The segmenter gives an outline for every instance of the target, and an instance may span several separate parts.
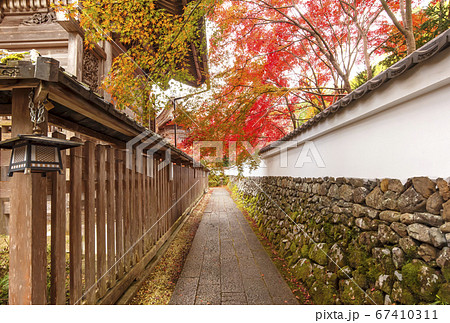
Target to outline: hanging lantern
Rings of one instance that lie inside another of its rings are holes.
[[[17,135],[19,136],[0,142],[0,148],[7,149],[12,149],[10,163],[8,173],[10,177],[16,172],[24,172],[25,174],[34,173],[42,173],[45,177],[45,173],[58,171],[61,174],[63,168],[60,151],[66,149],[80,146],[82,143],[36,135]]]
[[[39,103],[37,107],[33,103],[34,93],[34,89],[29,96],[29,106],[31,121],[34,126],[32,135],[22,135],[0,142],[0,148],[12,150],[8,174],[10,177],[16,172],[24,172],[25,174],[34,173],[42,173],[43,177],[48,172],[53,172],[57,171],[61,174],[63,168],[60,151],[66,149],[82,145],[82,143],[49,137],[42,135],[42,131],[38,125],[44,121],[44,111],[45,107],[44,103]]]

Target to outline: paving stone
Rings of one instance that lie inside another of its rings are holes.
[[[245,305],[249,304],[247,302],[245,293],[222,293],[222,305]]]
[[[261,277],[262,274],[257,265],[255,260],[252,256],[251,258],[240,258],[238,259],[239,263],[239,267],[241,272],[241,275],[243,279],[250,278],[257,278]]]
[[[200,257],[191,256],[190,253],[187,258],[180,277],[186,277],[184,278],[191,277],[191,278],[200,277],[201,272],[203,260],[203,255]]]
[[[200,283],[198,286],[197,293],[195,299],[195,305],[220,305],[221,301],[220,284],[204,284]]]
[[[198,229],[181,275],[174,292],[170,304],[237,304],[297,304],[297,301],[240,211],[234,203],[227,191],[223,189],[214,189],[200,225]]]
[[[195,299],[199,278],[187,278],[181,277],[178,281],[170,302],[169,304],[176,305],[195,305]]]
[[[222,258],[235,257],[235,251],[232,240],[224,240],[226,241],[221,241],[220,248],[220,257]]]
[[[251,278],[244,278],[243,283],[245,291],[247,297],[247,301],[249,305],[269,305],[274,303],[270,295],[263,279],[256,276]]]

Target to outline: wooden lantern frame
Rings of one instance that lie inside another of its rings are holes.
[[[10,163],[8,172],[8,176],[12,177],[15,172],[24,172],[25,174],[34,173],[42,173],[43,177],[48,172],[58,172],[61,174],[63,168],[60,151],[71,148],[77,147],[83,144],[83,143],[48,137],[39,135],[17,135],[19,136],[0,142],[0,148],[7,149],[12,149]]]

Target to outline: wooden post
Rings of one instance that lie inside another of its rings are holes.
[[[117,275],[119,279],[123,277],[124,269],[124,262],[123,258],[124,250],[123,217],[123,213],[124,185],[123,181],[124,173],[124,164],[123,160],[124,156],[123,152],[119,150],[116,150],[116,164],[117,174],[116,189],[117,195],[115,200],[116,204],[116,253],[118,262],[117,267]]]
[[[162,225],[161,223],[161,219],[160,219],[163,213],[163,209],[162,198],[163,194],[162,193],[162,188],[161,171],[159,170],[160,160],[156,159],[155,167],[156,171],[157,184],[156,189],[156,196],[158,205],[157,220],[157,232],[156,241],[158,241],[161,235],[161,229]]]
[[[136,194],[136,155],[134,150],[132,150],[132,161],[131,166],[132,166],[131,170],[130,183],[131,181],[130,188],[130,202],[131,200],[130,207],[130,222],[131,228],[130,226],[131,238],[131,246],[132,250],[130,251],[132,256],[131,259],[131,267],[137,262],[137,247],[135,243],[137,236],[137,218],[136,209],[137,211],[136,203],[137,199]]]
[[[38,304],[47,304],[46,287],[47,246],[46,235],[47,228],[46,195],[46,179],[39,174],[29,174],[15,173],[11,181],[10,250],[9,283],[9,304],[19,305]],[[31,134],[33,126],[30,120],[28,105],[30,88],[12,89],[12,137],[21,134]],[[47,132],[47,122],[40,125],[43,131]]]
[[[107,165],[108,169],[107,172],[107,176],[108,180],[107,184],[107,251],[108,275],[108,280],[111,287],[115,285],[116,278],[114,262],[115,264],[115,210],[115,172],[115,149],[111,147],[107,147],[107,159],[108,161]]]
[[[85,242],[85,289],[86,299],[88,304],[94,304],[96,299],[95,294],[96,289],[95,282],[95,181],[96,177],[95,166],[95,144],[89,141],[86,141],[83,149],[85,158],[83,171],[85,180],[85,236],[84,234]]]
[[[51,206],[51,278],[50,301],[51,304],[65,304],[65,288],[66,272],[65,268],[66,244],[66,176],[64,171],[62,174],[56,173],[51,174],[52,183]],[[52,136],[59,139],[66,139],[66,137],[63,133],[54,132]],[[61,153],[61,157],[63,164],[63,172],[65,169],[66,152],[64,149]]]
[[[137,187],[135,191],[136,196],[135,203],[137,204],[135,209],[136,215],[136,223],[135,240],[137,243],[136,247],[137,249],[137,262],[139,262],[143,255],[143,241],[142,237],[143,231],[143,201],[142,188],[143,176],[142,171],[144,168],[142,164],[143,163],[142,156],[138,156],[141,157],[136,159],[136,164],[139,160],[140,165],[136,165],[136,170],[141,170],[136,172],[136,177]]]
[[[124,223],[124,249],[125,255],[124,259],[125,263],[125,270],[128,272],[131,266],[130,264],[132,256],[132,250],[130,250],[131,246],[131,225],[130,206],[132,199],[130,195],[130,179],[131,169],[125,166],[124,187],[124,200],[123,207]],[[126,158],[129,152],[124,152],[123,156]]]
[[[150,183],[150,212],[151,218],[150,222],[151,232],[151,238],[150,245],[153,245],[156,241],[156,225],[155,225],[157,218],[157,199],[155,191],[156,190],[155,185],[156,187],[155,168],[155,160],[153,156],[148,157],[151,159],[149,166],[149,174],[151,174]]]
[[[97,283],[99,291],[99,297],[101,298],[105,294],[107,286],[106,270],[106,232],[105,228],[106,222],[106,149],[105,145],[97,145],[96,149],[97,161],[98,165],[97,169],[96,206],[96,224],[97,234],[96,238],[97,244]]]
[[[70,152],[70,189],[69,212],[70,255],[70,304],[74,304],[79,301],[82,296],[82,223],[82,214],[81,210],[82,196],[82,165],[83,147],[75,147]],[[77,142],[81,142],[81,139],[76,137],[72,137],[71,140]]]

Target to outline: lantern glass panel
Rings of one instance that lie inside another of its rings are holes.
[[[21,145],[23,146],[15,147],[13,150],[12,162],[15,164],[18,163],[26,162],[26,158],[27,146],[25,145]]]
[[[59,163],[58,153],[58,149],[56,147],[48,146],[44,146],[32,145],[31,148],[31,161],[48,163],[46,162],[57,162]]]

